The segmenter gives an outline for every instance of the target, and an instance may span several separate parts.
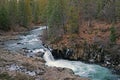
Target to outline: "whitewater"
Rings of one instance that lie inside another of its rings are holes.
[[[92,80],[120,80],[120,78],[117,77],[120,77],[114,74],[112,74],[111,70],[101,66],[94,64],[87,64],[80,61],[71,61],[62,59],[58,60],[55,60],[50,50],[49,49],[44,47],[42,43],[42,39],[41,41],[40,38],[41,40],[40,35],[42,35],[43,30],[46,29],[46,26],[39,26],[41,27],[28,32],[24,35],[19,35],[20,39],[21,40],[12,41],[8,41],[6,44],[8,49],[11,50],[18,51],[24,48],[28,50],[28,51],[27,55],[29,56],[33,56],[37,53],[40,52],[44,53],[44,56],[43,57],[46,62],[45,65],[49,66],[50,67],[56,67],[67,68],[71,69],[74,73],[75,75],[79,75],[81,77],[90,78]]]

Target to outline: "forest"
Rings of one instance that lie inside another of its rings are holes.
[[[46,25],[50,27],[50,35],[54,36],[59,34],[60,35],[63,33],[79,33],[79,28],[81,25],[82,21],[88,21],[89,27],[93,20],[104,21],[108,23],[118,23],[120,20],[120,1],[118,0],[51,0],[53,1],[49,0],[0,0],[0,29],[3,30],[9,30],[15,27],[28,27],[32,24],[39,24]],[[54,34],[55,33],[57,34]]]

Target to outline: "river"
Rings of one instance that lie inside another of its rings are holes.
[[[17,35],[19,36],[19,40],[11,40],[6,42],[5,44],[7,49],[11,50],[12,51],[19,51],[23,49],[27,50],[26,56],[30,57],[32,56],[33,58],[35,54],[39,52],[44,52],[44,56],[43,57],[46,62],[46,65],[53,67],[59,67],[72,69],[75,74],[75,75],[79,75],[81,77],[86,77],[91,79],[92,80],[120,80],[120,76],[113,74],[112,74],[111,70],[104,67],[98,66],[100,65],[92,64],[87,64],[79,61],[75,61],[63,60],[64,59],[59,60],[55,60],[51,53],[49,49],[45,48],[42,44],[42,41],[39,39],[41,39],[40,35],[42,35],[43,31],[46,27],[47,26],[42,26],[42,27],[35,29],[25,33],[26,34],[21,35]]]

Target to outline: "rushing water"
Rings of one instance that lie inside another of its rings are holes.
[[[20,51],[21,49],[25,49],[29,52],[27,52],[27,56],[33,56],[37,53],[40,52],[44,52],[45,54],[44,53],[44,58],[46,62],[46,65],[53,67],[56,66],[54,67],[59,67],[72,69],[75,74],[80,76],[83,77],[87,77],[93,80],[120,80],[117,75],[113,75],[109,69],[102,67],[98,65],[92,64],[86,64],[79,61],[75,61],[61,60],[55,60],[52,55],[50,51],[51,50],[46,49],[42,44],[42,40],[41,42],[39,35],[43,35],[42,34],[43,29],[47,28],[44,26],[45,27],[41,27],[37,29],[35,29],[31,31],[24,35],[20,36],[20,40],[15,40],[6,42],[6,45],[9,50],[16,51]]]

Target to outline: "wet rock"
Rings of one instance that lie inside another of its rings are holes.
[[[74,74],[74,73],[71,69],[63,68],[63,70],[64,70],[70,73],[70,74]]]
[[[1,48],[5,45],[4,42],[0,42],[0,48]]]
[[[57,49],[53,49],[52,52],[53,57],[56,59],[61,59],[65,56],[64,55],[61,50]]]
[[[55,59],[70,59],[71,55],[72,57],[73,51],[74,50],[67,48],[63,48],[61,49],[52,49],[52,51],[51,51],[53,56],[54,56]]]
[[[39,52],[35,54],[35,56],[43,58],[44,54],[43,52]]]
[[[120,64],[117,66],[115,66],[115,73],[120,75]]]
[[[103,66],[105,66],[112,69],[117,70],[115,71],[119,73],[119,69],[120,69],[118,66],[120,63],[120,45],[117,44],[111,45],[108,44],[106,45],[101,42],[97,41],[99,42],[96,42],[91,44],[85,43],[79,45],[81,46],[74,46],[73,51],[70,52],[70,56],[68,52],[69,51],[70,51],[69,49],[63,46],[62,46],[63,48],[58,49],[60,48],[53,49],[53,52],[52,53],[55,58],[59,59],[64,58],[62,59],[75,60],[80,60],[84,61],[88,63],[95,63],[99,64]]]
[[[44,69],[40,69],[35,71],[37,75],[44,75],[45,71]]]
[[[17,43],[18,45],[23,43]]]
[[[29,53],[33,51],[26,48],[22,48],[22,51],[26,53]]]

